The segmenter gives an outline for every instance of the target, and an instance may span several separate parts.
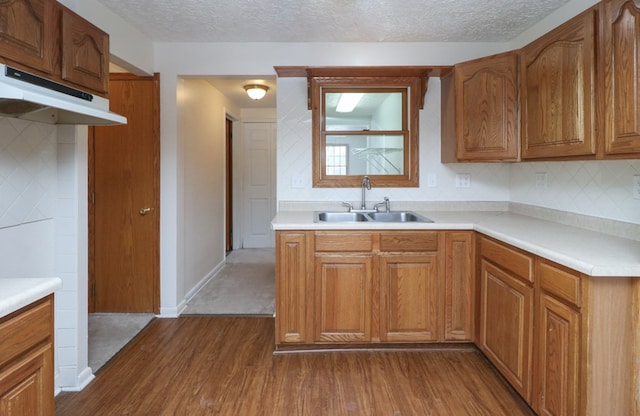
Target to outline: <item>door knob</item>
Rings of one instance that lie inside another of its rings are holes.
[[[149,207],[144,207],[146,208],[142,208],[139,210],[139,214],[144,216],[145,215],[146,215],[153,211],[153,208]]]

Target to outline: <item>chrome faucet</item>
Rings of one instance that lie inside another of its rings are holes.
[[[389,213],[390,211],[390,201],[388,197],[384,197],[384,200],[381,202],[377,203],[374,205],[374,209],[378,212],[379,212],[379,208],[380,206],[384,206],[385,207],[385,211],[383,212]]]
[[[370,180],[368,176],[364,176],[362,180],[362,191],[361,206],[361,210],[366,210],[366,206],[365,191],[367,190],[371,190],[371,185]]]

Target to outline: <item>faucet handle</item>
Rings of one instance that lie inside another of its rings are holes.
[[[349,208],[349,212],[351,212],[353,209],[353,205],[351,203],[347,202],[342,202],[342,205],[347,207]]]

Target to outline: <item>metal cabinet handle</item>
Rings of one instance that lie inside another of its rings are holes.
[[[150,207],[144,207],[146,208],[142,208],[139,210],[139,214],[144,216],[152,212],[154,209]]]

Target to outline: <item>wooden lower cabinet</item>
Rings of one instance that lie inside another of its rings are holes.
[[[579,396],[580,376],[579,372],[580,354],[580,325],[581,321],[580,312],[544,292],[540,296],[538,303],[538,312],[537,351],[535,363],[535,369],[537,381],[537,392],[533,406],[540,415],[566,416],[579,414]]]
[[[467,231],[444,231],[445,238],[444,291],[444,340],[448,342],[463,341],[472,341],[474,337],[475,313],[474,313],[476,281],[474,267],[475,252],[474,247],[474,233]]]
[[[307,250],[309,233],[303,231],[277,232],[276,237],[276,308],[276,343],[303,343],[307,342],[306,299],[307,288],[311,289],[312,282],[307,278],[308,272],[308,257]]]
[[[441,317],[440,309],[442,295],[441,280],[438,264],[438,257],[437,253],[414,253],[396,254],[386,253],[380,255],[380,309],[381,313],[380,322],[381,333],[379,338],[384,342],[421,342],[436,341],[441,338],[439,334]]]
[[[457,342],[469,342],[473,341],[474,271],[472,265],[473,231],[306,231],[276,231],[276,343],[278,347],[315,344]]]
[[[53,297],[49,296],[43,300],[36,302],[0,320],[0,415],[7,416],[53,415],[55,411],[54,394],[53,321]]]
[[[332,255],[322,254],[315,257],[315,273],[313,277],[315,293],[313,301],[314,305],[314,342],[344,343],[351,342],[365,343],[371,341],[372,291],[372,258],[371,254],[351,255],[336,254]]]
[[[482,258],[480,268],[481,289],[480,302],[480,328],[479,347],[496,367],[525,400],[530,401],[531,395],[531,360],[533,321],[533,288],[522,280]]]

